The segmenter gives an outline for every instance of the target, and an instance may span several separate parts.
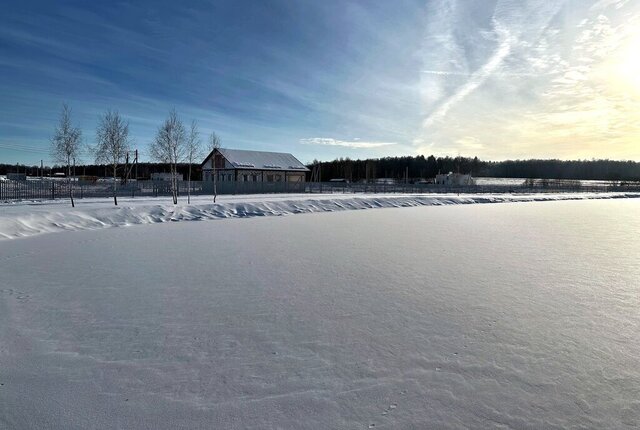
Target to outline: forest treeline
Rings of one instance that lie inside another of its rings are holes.
[[[573,161],[555,160],[537,160],[482,161],[475,157],[451,157],[418,156],[414,157],[390,157],[366,160],[340,159],[324,162],[315,161],[307,166],[311,169],[320,169],[320,176],[323,181],[338,178],[343,178],[352,181],[381,178],[404,179],[407,173],[410,180],[421,178],[432,178],[439,173],[453,172],[468,173],[476,177],[531,178],[549,179],[640,180],[640,163],[632,161],[598,160],[577,160]],[[170,164],[145,162],[137,164],[137,178],[148,179],[153,172],[170,172]],[[99,176],[99,177],[112,175],[112,169],[103,165],[76,165],[76,175]],[[39,166],[33,166],[0,164],[0,176],[12,172],[20,172],[35,176],[40,174]],[[45,167],[43,175],[47,176],[51,173],[65,173],[65,166]],[[200,165],[192,165],[192,180],[199,180],[201,176]],[[189,165],[181,163],[177,167],[179,173],[186,179]],[[135,166],[129,165],[130,177],[136,177]],[[126,166],[120,166],[118,176],[123,177]]]
[[[342,158],[326,162],[315,161],[307,167],[320,171],[320,176],[323,181],[338,178],[347,179],[351,181],[370,180],[378,178],[390,178],[401,180],[406,177],[410,180],[434,178],[437,173],[457,172],[479,177],[521,178],[560,179],[604,180],[640,180],[640,162],[607,160],[574,160],[570,161],[551,159],[510,160],[506,161],[484,161],[474,157],[429,157],[421,156],[389,157],[377,159],[355,160],[347,158]]]
[[[140,162],[142,163],[132,163],[119,166],[117,176],[123,178],[129,173],[128,178],[135,178],[137,173],[137,177],[141,179],[150,179],[151,173],[170,173],[171,167],[169,163]],[[113,167],[104,165],[91,164],[89,165],[76,165],[75,170],[75,176],[88,176],[105,177],[113,175]],[[40,176],[40,166],[34,165],[33,166],[19,165],[0,164],[0,175],[5,175],[8,173],[25,173],[30,176]],[[66,166],[55,165],[53,166],[44,166],[43,175],[48,176],[58,173],[66,173]],[[188,163],[177,163],[177,172],[186,180],[189,169]],[[200,180],[201,176],[200,164],[192,164],[191,180]]]

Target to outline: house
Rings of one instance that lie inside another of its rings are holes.
[[[305,182],[306,174],[310,170],[291,154],[285,153],[220,148],[213,151],[207,156],[201,166],[203,174],[203,182],[213,181],[215,162],[215,173],[218,182]]]
[[[453,186],[468,186],[476,184],[470,174],[466,174],[454,173],[450,172],[447,174],[440,174],[436,175],[435,182],[436,185]]]

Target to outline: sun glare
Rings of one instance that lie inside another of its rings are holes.
[[[640,32],[633,37],[623,50],[618,66],[618,75],[628,90],[640,95]]]

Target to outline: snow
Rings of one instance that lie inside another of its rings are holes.
[[[175,207],[168,199],[149,198],[119,199],[119,206],[115,207],[110,199],[91,199],[77,200],[77,208],[71,208],[67,200],[11,203],[0,205],[0,240],[24,237],[50,232],[100,229],[105,228],[157,223],[265,216],[279,216],[304,213],[329,212],[364,209],[484,203],[547,201],[586,199],[639,198],[639,193],[564,193],[560,194],[470,194],[464,195],[448,194],[327,194],[323,195],[305,194],[230,196],[221,196],[214,205],[210,196],[193,197],[191,205],[187,205],[185,199]]]
[[[640,334],[640,264],[640,199],[605,199],[521,204],[456,205],[234,219],[217,222],[184,222],[39,235],[5,242],[0,247],[0,429],[121,429],[245,429],[556,428],[639,428]]]
[[[523,186],[523,185],[527,179],[537,181],[541,181],[546,180],[539,178],[507,178],[485,177],[474,177],[475,185],[482,186],[501,185],[505,186],[508,185],[516,187]],[[606,180],[588,180],[562,179],[558,178],[556,179],[545,179],[551,182],[557,181],[570,182],[578,182],[581,186],[590,187],[602,187],[611,186],[623,182],[636,182],[634,181]]]

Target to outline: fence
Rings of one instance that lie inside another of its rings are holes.
[[[595,184],[583,185],[579,183],[560,183],[525,185],[507,185],[503,184],[489,185],[450,186],[431,184],[400,184],[346,183],[306,183],[306,192],[317,193],[429,193],[481,194],[530,193],[556,193],[579,192],[590,193],[613,192],[640,192],[640,183],[633,183],[621,184],[617,183],[605,184]]]
[[[112,197],[114,193],[114,182],[89,183],[85,182],[60,180],[43,179],[39,180],[16,181],[10,180],[0,181],[0,201],[19,200],[51,200],[69,198],[72,192],[75,199]],[[305,183],[301,182],[218,182],[217,187],[217,194],[252,194],[275,193],[306,193]],[[115,185],[115,190],[118,197],[154,197],[171,195],[171,183],[167,181],[132,181],[126,184],[119,183]],[[187,196],[190,187],[191,195],[213,195],[213,183],[200,181],[178,181],[178,196]]]
[[[552,193],[575,192],[640,192],[640,183],[621,183],[582,185],[578,182],[568,183],[549,183],[522,185],[479,185],[452,187],[430,184],[378,184],[326,182],[322,183],[284,182],[218,182],[217,187],[218,194],[314,193],[465,193],[473,194],[490,193],[494,194],[507,193]],[[42,179],[38,180],[17,181],[9,180],[0,181],[0,201],[21,200],[44,200],[69,198],[71,189],[75,199],[112,197],[114,184],[110,182],[87,183],[74,181]],[[170,182],[156,181],[132,181],[126,184],[116,184],[117,197],[154,197],[171,195]],[[200,181],[179,181],[178,186],[178,196],[186,196],[190,186],[192,195],[213,195],[213,183]]]

